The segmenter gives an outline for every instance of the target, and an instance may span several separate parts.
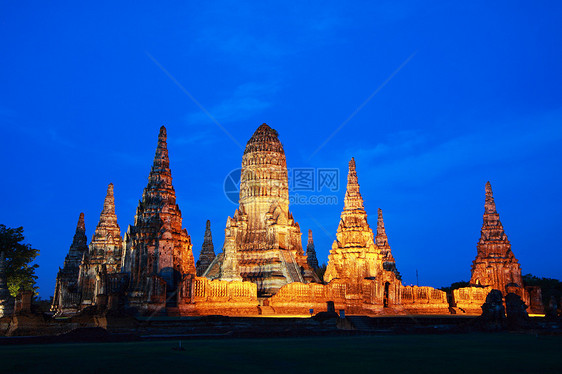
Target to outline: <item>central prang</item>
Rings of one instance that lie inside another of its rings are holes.
[[[232,218],[228,217],[223,252],[217,256],[203,276],[213,279],[250,281],[257,284],[259,296],[270,296],[286,284],[294,282],[306,283],[319,280],[309,265],[301,243],[301,231],[289,210],[288,174],[284,151],[276,131],[264,123],[254,133],[246,145],[242,161],[239,207]]]

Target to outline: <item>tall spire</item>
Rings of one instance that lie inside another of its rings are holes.
[[[210,220],[207,220],[206,224],[206,228],[201,252],[198,260],[196,266],[196,270],[197,276],[201,276],[205,271],[214,259],[215,257],[214,247],[212,239],[211,224]]]
[[[384,246],[388,244],[388,240],[385,228],[383,217],[382,209],[379,208],[378,211],[377,227],[377,231],[375,239],[376,244],[379,246]]]
[[[485,186],[485,193],[486,197],[485,200],[485,213],[488,213],[492,214],[497,213],[497,212],[492,190],[491,183],[488,181]]]
[[[108,245],[122,246],[122,242],[120,228],[117,222],[117,217],[115,213],[115,205],[113,188],[113,184],[111,182],[108,186],[106,195],[102,211],[100,215],[100,219],[92,239],[91,245],[96,246],[100,249]]]
[[[364,207],[357,176],[355,160],[352,158],[349,163],[348,179],[344,205],[336,235],[336,239],[332,245],[326,272],[323,279],[328,282],[335,278],[352,278],[356,280],[368,277],[375,277],[383,269],[382,258],[379,248],[375,245],[373,232],[367,221],[367,214]],[[366,263],[365,258],[369,258]]]
[[[383,257],[383,266],[385,270],[389,271],[393,271],[396,275],[398,279],[401,279],[400,273],[398,271],[396,267],[395,260],[391,252],[391,248],[388,242],[388,238],[386,233],[382,209],[379,208],[378,211],[377,228],[377,232],[375,238],[375,243]]]
[[[484,285],[489,285],[505,293],[507,285],[512,283],[522,286],[521,268],[511,249],[511,245],[505,232],[496,209],[490,182],[487,182],[485,186],[485,209],[483,217],[483,222],[480,239],[477,245],[477,255],[472,265],[471,284]]]
[[[85,229],[84,213],[80,212],[78,221],[76,229],[71,246],[67,255],[64,262],[64,269],[73,268],[77,269],[79,266],[84,254],[88,250],[87,239]]]
[[[360,191],[356,170],[356,166],[354,158],[352,158],[349,163],[349,170],[347,180],[347,188],[344,203],[344,210],[364,210],[363,201]]]
[[[312,267],[310,268],[316,269],[319,267],[314,243],[312,234],[312,230],[309,229],[308,234],[308,240],[306,253],[307,257],[307,263]]]
[[[154,275],[161,277],[167,284],[166,292],[175,292],[183,276],[187,274],[195,274],[195,262],[193,258],[191,240],[186,229],[182,229],[182,221],[181,212],[176,202],[176,195],[172,182],[172,177],[167,146],[167,131],[163,125],[159,132],[157,146],[152,166],[148,178],[148,183],[143,192],[142,198],[139,202],[134,220],[134,225],[130,226],[125,236],[126,240],[126,252],[123,264],[124,270],[130,274],[132,287],[139,296],[138,302],[143,302],[142,297],[148,297],[151,293],[151,280]]]
[[[72,243],[68,252],[65,258],[63,268],[59,270],[57,275],[54,295],[51,310],[56,312],[57,314],[72,311],[77,312],[79,307],[80,297],[80,292],[78,287],[79,281],[80,267],[82,263],[83,259],[87,259],[88,253],[87,237],[85,231],[84,213],[80,213]]]

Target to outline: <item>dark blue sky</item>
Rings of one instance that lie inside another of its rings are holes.
[[[376,227],[376,208],[382,208],[392,249],[405,284],[415,283],[418,268],[420,284],[438,287],[469,278],[482,222],[485,181],[492,183],[500,216],[524,273],[562,279],[562,200],[560,194],[562,182],[562,6],[559,2],[417,1],[269,3],[211,2],[126,3],[98,2],[90,8],[71,2],[55,5],[38,2],[4,2],[0,7],[0,111],[2,170],[0,224],[24,227],[28,243],[41,250],[38,273],[41,297],[52,295],[57,270],[69,248],[79,213],[84,211],[89,239],[99,218],[107,185],[114,182],[118,221],[123,233],[132,220],[152,163],[159,127],[166,124],[174,184],[183,218],[198,257],[207,218],[211,220],[216,252],[222,248],[226,218],[237,208],[223,194],[223,182],[230,171],[241,166],[242,151],[236,143],[244,144],[263,121],[279,131],[290,168],[340,168],[341,174],[337,205],[291,205],[303,233],[312,228],[320,262],[325,262],[335,234],[343,204],[348,159],[354,156],[371,226]],[[305,196],[327,194],[323,191],[300,193]],[[187,92],[215,119],[204,113]],[[219,122],[236,142],[217,126]]]

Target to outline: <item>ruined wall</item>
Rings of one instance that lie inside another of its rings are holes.
[[[186,277],[183,282],[179,296],[178,306],[180,315],[226,315],[230,316],[251,315],[258,315],[258,310],[257,285],[251,282],[235,281],[210,280],[203,277]]]
[[[473,315],[481,315],[482,311],[481,307],[485,302],[488,294],[492,289],[491,285],[487,287],[466,287],[453,290],[453,306],[458,309],[462,313]]]
[[[401,286],[401,304],[407,313],[412,314],[450,314],[449,306],[445,292],[431,287],[424,286],[420,287],[416,286]]]

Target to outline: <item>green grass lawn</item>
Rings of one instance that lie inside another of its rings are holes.
[[[147,342],[0,346],[0,373],[7,373],[138,373],[220,373],[224,372],[253,374],[266,373],[302,373],[311,372],[334,373],[393,373],[400,372],[423,373],[562,373],[562,337],[542,336],[503,333],[499,334],[474,333],[455,335],[404,335],[258,339],[194,340],[183,341],[184,352],[171,349],[178,345],[178,341],[165,341]]]

